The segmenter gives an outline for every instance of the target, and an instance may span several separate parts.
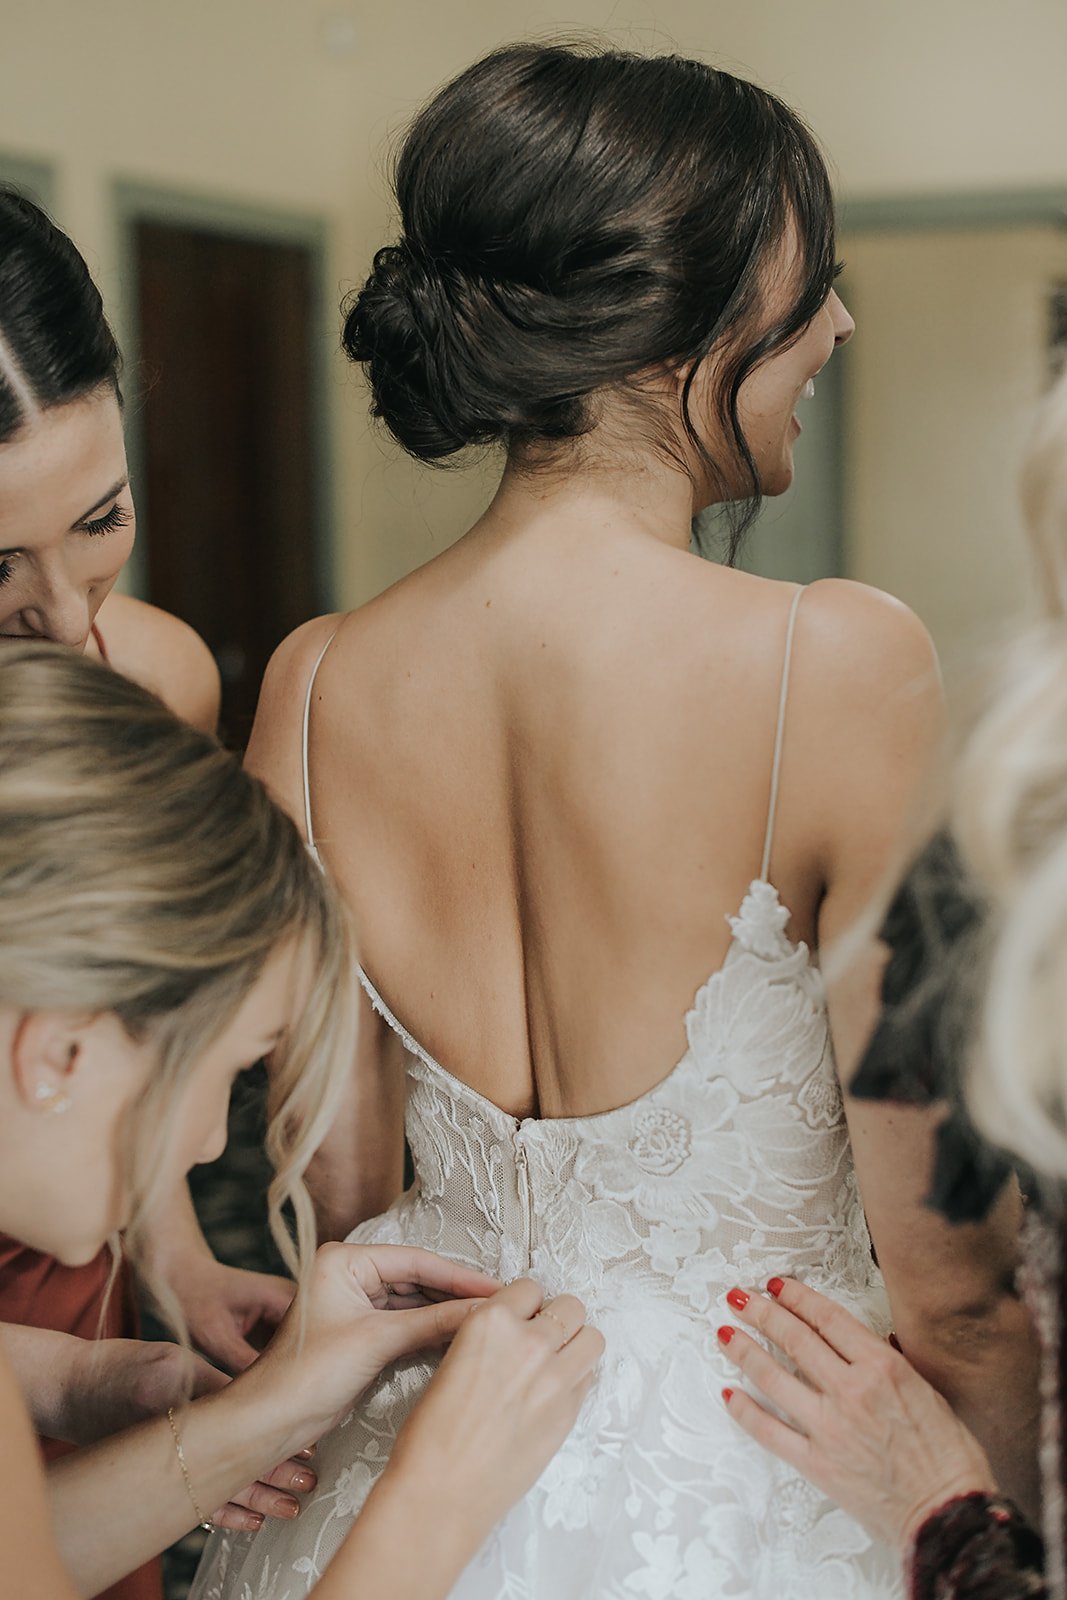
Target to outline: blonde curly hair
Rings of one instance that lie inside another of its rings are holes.
[[[251,775],[212,739],[181,722],[152,694],[98,662],[52,644],[12,642],[0,652],[0,1004],[24,1009],[74,1009],[114,1013],[131,1037],[154,1042],[156,1066],[133,1120],[126,1164],[134,1215],[125,1243],[132,1260],[143,1259],[145,1231],[163,1199],[158,1183],[178,1096],[205,1049],[221,1033],[279,945],[295,939],[311,971],[310,993],[271,1065],[267,1146],[275,1171],[269,1197],[271,1229],[287,1265],[301,1278],[314,1251],[316,1223],[302,1178],[336,1111],[352,1049],[355,1025],[354,966],[344,911],[327,878],[312,861],[295,826]],[[185,1329],[174,1296],[148,1274],[149,1287],[181,1337]]]

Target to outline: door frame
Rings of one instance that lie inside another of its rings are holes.
[[[139,222],[165,223],[266,244],[285,243],[303,246],[311,255],[310,383],[313,502],[310,516],[315,604],[320,612],[336,610],[339,603],[339,554],[335,540],[334,513],[330,348],[338,343],[338,303],[329,286],[330,227],[323,217],[129,179],[118,179],[111,185],[112,205],[117,244],[119,291],[116,314],[120,347],[125,355],[128,448],[133,482],[143,481],[145,454],[143,418],[144,386],[140,347],[138,266],[134,230]],[[151,537],[150,513],[138,509],[139,536],[130,563],[130,589],[135,595],[147,597],[147,545]]]
[[[1067,227],[1067,186],[1052,186],[1011,190],[929,192],[853,198],[843,197],[837,205],[837,234],[892,231],[959,230],[1022,227],[1036,225]]]

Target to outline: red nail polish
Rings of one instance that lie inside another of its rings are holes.
[[[729,1388],[724,1388],[722,1391],[722,1399],[728,1404],[733,1397],[733,1390]]]
[[[733,1337],[736,1330],[731,1326],[725,1325],[718,1328],[717,1333],[717,1337],[722,1344],[728,1345]]]
[[[767,1284],[767,1292],[773,1297],[778,1298],[784,1287],[784,1280],[779,1277],[772,1277]]]
[[[739,1311],[743,1311],[747,1305],[750,1298],[749,1294],[738,1288],[733,1288],[727,1293],[726,1298],[727,1302],[735,1309]]]

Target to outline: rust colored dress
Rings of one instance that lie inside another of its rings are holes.
[[[88,1339],[138,1336],[138,1320],[131,1276],[123,1262],[101,1322],[112,1264],[111,1250],[105,1248],[89,1265],[71,1268],[8,1237],[0,1234],[0,1321],[73,1334]],[[108,1589],[99,1600],[163,1600],[161,1564],[157,1558]],[[51,1460],[76,1448],[63,1442],[41,1439],[45,1460]],[[94,626],[93,633],[102,658],[108,660],[103,640]]]

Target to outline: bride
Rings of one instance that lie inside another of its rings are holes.
[[[895,1555],[739,1431],[720,1398],[732,1374],[714,1330],[773,1274],[800,1276],[885,1333],[891,1324],[855,1181],[858,1175],[900,1327],[975,1286],[991,1259],[987,1246],[956,1244],[954,1274],[929,1274],[910,1248],[927,1156],[914,1124],[864,1110],[850,1149],[831,1045],[851,1053],[871,1014],[866,982],[826,987],[814,953],[855,918],[878,882],[941,732],[937,668],[922,626],[896,601],[843,580],[797,589],[703,561],[689,550],[694,513],[727,501],[736,545],[761,498],[789,487],[802,399],[854,324],[834,291],[833,207],[822,156],[799,118],[761,89],[694,61],[525,45],[493,53],[443,89],[414,122],[396,169],[402,231],[347,308],[345,347],[368,372],[376,414],[415,457],[442,460],[469,446],[502,445],[507,461],[492,505],[457,544],[358,612],[306,624],[270,665],[248,759],[290,808],[355,914],[373,1020],[316,1180],[324,1227],[357,1240],[419,1244],[507,1279],[523,1273],[583,1298],[608,1343],[600,1377],[566,1446],[469,1567],[454,1593],[466,1600],[850,1599],[901,1594]],[[315,1586],[361,1506],[431,1368],[422,1360],[403,1362],[318,1449],[319,1491],[297,1522],[211,1542],[194,1593],[198,1600],[293,1600]],[[415,1181],[400,1198],[403,1101]]]

